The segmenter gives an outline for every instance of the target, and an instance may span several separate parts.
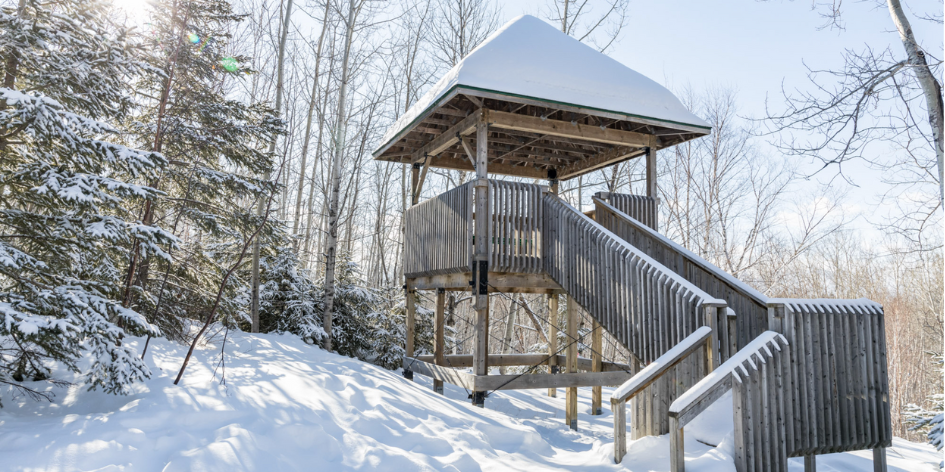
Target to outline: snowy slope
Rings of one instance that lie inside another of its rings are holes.
[[[668,470],[668,438],[655,436],[630,443],[628,456],[621,465],[612,464],[612,419],[606,407],[604,416],[589,417],[589,389],[581,389],[580,432],[572,432],[563,425],[563,398],[548,398],[542,390],[496,393],[486,399],[486,410],[469,406],[464,389],[447,385],[446,398],[432,393],[428,379],[417,376],[417,382],[406,381],[397,373],[322,351],[290,336],[231,333],[226,345],[226,387],[220,386],[211,373],[219,358],[221,338],[196,353],[180,387],[171,384],[186,348],[160,340],[153,340],[146,358],[154,376],[132,396],[116,397],[75,387],[60,391],[54,404],[6,400],[0,412],[0,470],[202,471],[291,470],[452,470],[477,471],[565,469],[659,471]],[[729,453],[731,440],[722,440],[731,429],[730,398],[726,396],[686,430],[687,470],[698,472],[734,471]],[[929,446],[898,441],[889,454],[890,471],[933,471],[941,456]],[[869,452],[818,457],[819,470],[872,470]],[[792,470],[801,471],[801,463],[792,461]],[[698,442],[722,443],[721,448]]]

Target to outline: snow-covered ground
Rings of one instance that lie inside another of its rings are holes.
[[[180,386],[172,383],[187,348],[160,340],[152,340],[146,359],[154,375],[131,396],[119,397],[74,387],[60,390],[54,403],[38,403],[25,399],[9,400],[9,391],[3,391],[4,408],[0,409],[0,470],[193,471],[392,470],[533,471],[550,469],[668,471],[668,437],[651,437],[632,442],[622,465],[612,462],[612,420],[606,400],[603,416],[589,416],[590,389],[581,389],[579,432],[570,431],[563,423],[563,394],[549,399],[543,390],[493,393],[487,400],[485,410],[470,406],[464,389],[447,385],[445,397],[432,393],[429,379],[417,375],[413,383],[392,372],[355,360],[324,352],[291,336],[230,333],[226,346],[226,387],[213,378],[222,338],[196,352]],[[687,471],[696,472],[732,471],[730,397],[722,399],[686,430]],[[897,440],[887,454],[891,472],[935,472],[942,455],[929,445]],[[870,451],[818,456],[818,471],[872,471]],[[803,463],[792,459],[792,470],[801,472]]]

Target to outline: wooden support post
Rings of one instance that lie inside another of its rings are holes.
[[[559,367],[557,364],[557,353],[558,349],[557,342],[558,336],[557,321],[557,317],[559,309],[559,297],[557,292],[548,296],[549,315],[548,316],[548,333],[549,361],[548,365],[549,370],[549,374],[557,374],[559,371]],[[548,397],[556,397],[556,388],[548,388]]]
[[[804,458],[804,472],[816,472],[816,455],[805,455]]]
[[[626,402],[620,401],[612,400],[612,409],[614,417],[614,457],[615,463],[620,463],[627,452],[626,426],[627,422],[626,417]]]
[[[415,303],[415,292],[408,281],[406,285],[406,293],[405,297],[406,303],[406,340],[405,353],[406,357],[414,357],[415,327],[415,314],[416,310]],[[413,379],[413,372],[405,368],[403,373],[404,377],[411,380]]]
[[[603,363],[602,354],[603,348],[602,331],[603,329],[595,318],[592,323],[592,351],[591,355],[593,372],[602,372],[603,368]],[[602,415],[602,386],[592,387],[592,396],[591,415]]]
[[[888,466],[887,468],[886,448],[880,447],[873,449],[873,466],[874,472],[887,472]]]
[[[656,147],[646,147],[646,196],[655,198],[658,197],[657,177],[656,170]]]
[[[578,343],[578,307],[573,297],[567,296],[567,342],[568,342],[566,362],[567,373],[577,373]],[[578,416],[578,391],[577,387],[568,387],[566,393],[566,422],[572,430],[577,430]]]
[[[444,353],[445,349],[444,326],[445,296],[445,290],[438,287],[436,295],[436,302],[434,322],[434,364],[439,365],[444,365]],[[435,393],[443,394],[443,380],[433,379],[433,389]]]
[[[410,190],[411,202],[411,206],[416,205],[419,200],[419,190],[418,188],[420,175],[420,171],[421,167],[419,163],[413,163],[411,169],[411,183]]]
[[[685,468],[684,459],[685,455],[684,448],[684,430],[679,425],[678,418],[670,416],[669,421],[670,449],[670,472],[684,472]]]
[[[719,338],[718,327],[718,316],[719,312],[725,314],[728,306],[724,305],[706,304],[704,313],[705,317],[705,325],[711,328],[712,332],[705,344],[705,371],[707,375],[720,365],[719,352],[717,344]]]
[[[474,307],[476,311],[474,360],[473,373],[478,376],[488,374],[488,359],[489,347],[488,343],[489,325],[489,298],[488,281],[490,228],[491,222],[487,165],[488,149],[488,125],[486,120],[487,114],[486,110],[482,110],[476,126],[477,143],[476,156],[476,166],[477,180],[475,186],[475,222],[473,266],[473,291]],[[473,405],[484,407],[485,392],[473,391],[472,395]]]
[[[506,322],[506,331],[503,340],[503,344],[501,347],[503,354],[511,354],[511,346],[514,333],[514,328],[516,321],[516,316],[518,309],[518,305],[513,296],[510,300],[508,314]],[[501,375],[506,375],[507,371],[507,366],[500,366],[499,370]]]

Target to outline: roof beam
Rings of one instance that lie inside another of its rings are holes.
[[[495,162],[490,159],[488,166],[488,172],[491,174],[498,174],[539,179],[543,179],[547,178],[547,171],[542,169],[530,166],[523,166],[513,165]],[[473,171],[475,170],[469,161],[465,159],[448,156],[444,153],[434,158],[431,166],[433,167],[467,171]]]
[[[459,142],[457,137],[468,134],[475,130],[476,123],[486,115],[483,109],[478,109],[471,113],[455,125],[444,131],[432,140],[413,153],[411,162],[416,163],[426,156],[435,156],[444,150]]]
[[[558,176],[559,180],[567,180],[590,172],[599,169],[639,156],[644,155],[645,149],[626,147],[616,147],[611,149],[597,154],[586,159],[577,161],[559,169]]]
[[[606,143],[618,146],[643,147],[655,145],[655,137],[647,134],[633,132],[580,124],[574,124],[565,121],[548,119],[543,120],[539,117],[528,116],[490,110],[488,117],[489,124],[495,128],[517,130],[570,138]]]

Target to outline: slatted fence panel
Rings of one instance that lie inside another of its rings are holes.
[[[617,209],[654,230],[658,232],[658,205],[659,201],[657,198],[638,195],[622,194],[603,192],[599,192],[594,196],[608,202]]]
[[[758,294],[752,294],[722,270],[683,249],[663,235],[652,230],[641,222],[630,217],[610,202],[626,200],[627,195],[611,194],[602,194],[608,197],[607,202],[599,198],[595,199],[596,207],[595,217],[598,222],[624,240],[712,296],[726,301],[736,315],[735,323],[736,327],[734,343],[739,350],[767,329],[767,313],[766,300]]]
[[[543,242],[543,265],[547,273],[617,340],[645,364],[653,361],[705,324],[704,302],[722,303],[683,279],[554,196],[547,193],[543,198],[544,213]],[[698,352],[676,367],[674,373],[655,383],[633,401],[634,438],[650,434],[663,434],[668,431],[668,407],[676,397],[704,376],[705,353]]]
[[[469,272],[472,252],[471,243],[472,185],[468,183],[415,205],[407,210],[405,218],[405,274],[407,278],[444,274]]]
[[[785,408],[790,402],[790,392],[785,389],[786,381],[790,374],[790,346],[782,336],[775,336],[754,352],[750,353],[747,359],[733,369],[731,374],[733,403],[735,446],[734,451],[736,472],[787,472],[787,449],[789,413]]]
[[[790,373],[785,385],[792,394],[786,408],[789,412],[787,454],[791,457],[884,447],[890,447],[892,439],[883,313],[881,306],[868,300],[787,300],[772,300],[771,319],[772,329],[782,332],[792,347],[789,365]]]
[[[490,270],[496,272],[537,273],[542,271],[541,246],[542,212],[541,198],[544,187],[531,184],[494,180],[490,179],[489,184],[491,211]]]

